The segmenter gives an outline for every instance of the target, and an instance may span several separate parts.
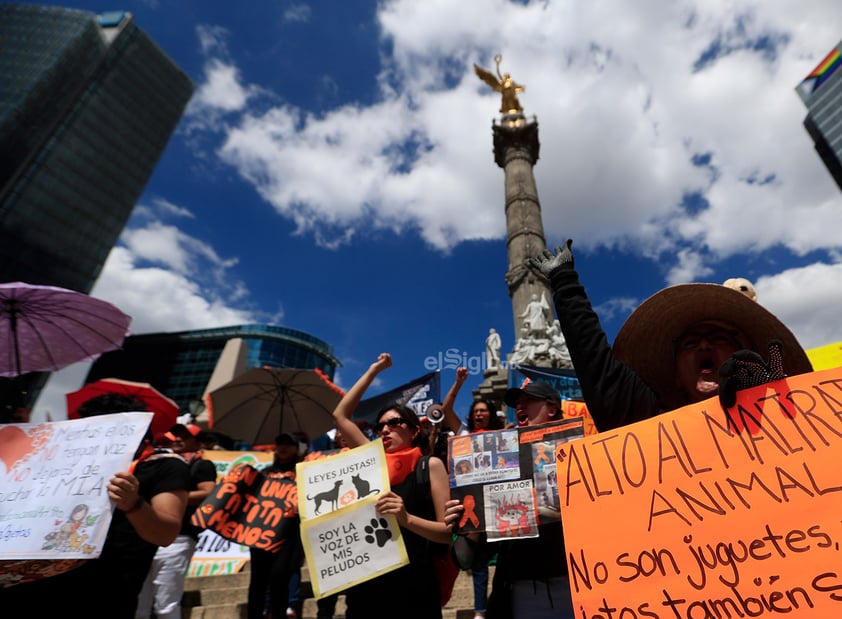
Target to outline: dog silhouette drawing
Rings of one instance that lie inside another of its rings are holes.
[[[338,506],[339,489],[342,484],[342,479],[335,482],[334,487],[330,490],[318,493],[311,497],[307,496],[307,501],[315,501],[314,515],[318,515],[322,503],[327,503],[331,506],[331,511],[336,510]]]
[[[380,489],[371,489],[369,481],[362,479],[359,474],[355,474],[350,478],[357,492],[358,498],[363,498],[372,494],[380,493]]]

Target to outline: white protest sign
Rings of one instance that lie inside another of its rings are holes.
[[[393,516],[381,517],[375,511],[376,497],[369,497],[340,510],[314,519],[301,521],[301,532],[308,569],[316,599],[338,592],[408,564],[408,558],[398,524]]]
[[[296,467],[299,501],[299,512],[302,520],[324,515],[370,496],[375,496],[389,491],[388,473],[382,441],[376,440],[350,450],[346,450],[320,459],[298,463]]]
[[[48,423],[0,425],[0,559],[91,559],[99,556],[111,519],[113,507],[108,497],[107,484],[116,472],[127,470],[153,416],[149,413],[117,413],[83,419]]]
[[[394,516],[381,517],[376,513],[375,504],[379,495],[390,491],[388,471],[382,440],[375,440],[353,449],[343,451],[321,459],[300,463],[296,467],[302,540],[314,594],[317,599],[378,576],[407,564],[408,560],[400,529]]]

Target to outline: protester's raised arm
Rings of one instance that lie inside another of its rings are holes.
[[[468,370],[464,367],[459,367],[456,371],[456,375],[453,384],[446,395],[442,404],[442,408],[444,413],[443,425],[456,434],[462,425],[462,422],[455,412],[454,405],[459,392],[461,388],[468,376]]]
[[[349,447],[356,447],[367,443],[368,439],[362,431],[352,419],[353,414],[366,391],[378,374],[392,365],[390,353],[381,353],[377,359],[345,394],[333,412],[336,427],[342,434]]]

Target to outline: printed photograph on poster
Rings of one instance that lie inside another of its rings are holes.
[[[390,490],[385,454],[381,440],[375,440],[353,449],[345,450],[320,459],[298,463],[296,467],[301,519],[305,520],[325,515],[369,497],[376,496]]]
[[[491,540],[509,537],[528,537],[537,535],[536,522],[558,521],[560,517],[558,486],[554,461],[556,445],[584,436],[581,418],[554,422],[536,427],[499,430],[470,435],[451,437],[448,444],[451,497],[461,499],[465,508],[457,527],[462,533],[486,532]],[[501,482],[530,482],[522,486],[508,485]]]
[[[517,480],[483,485],[483,492],[487,538],[489,542],[513,538],[526,538],[538,536],[537,508],[532,480]]]
[[[473,485],[478,483],[520,478],[520,458],[517,440],[517,430],[499,430],[480,434],[450,437],[448,441],[450,481],[451,488]]]
[[[84,419],[46,423],[0,425],[0,521],[2,528],[0,559],[90,559],[99,557],[114,507],[108,496],[107,485],[116,472],[127,471],[153,416],[145,411],[96,416]]]
[[[340,510],[301,522],[301,535],[315,599],[342,591],[356,584],[369,580],[407,564],[408,558],[398,524],[393,516],[381,517],[375,510],[376,497],[369,497]]]

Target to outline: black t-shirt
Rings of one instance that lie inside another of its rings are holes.
[[[190,490],[196,490],[200,483],[209,481],[216,482],[217,476],[216,468],[213,462],[204,459],[200,456],[196,456],[189,462],[190,480]],[[203,529],[192,524],[190,519],[199,506],[188,504],[182,524],[181,534],[191,536],[196,540]]]

